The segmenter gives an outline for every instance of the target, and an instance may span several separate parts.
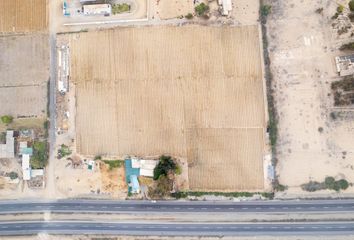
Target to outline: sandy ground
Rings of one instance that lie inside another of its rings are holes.
[[[326,176],[333,176],[337,178],[345,178],[350,182],[354,182],[354,170],[353,166],[354,154],[352,144],[354,140],[354,124],[352,119],[332,121],[329,114],[334,111],[332,98],[329,84],[337,78],[334,61],[334,57],[338,52],[335,47],[337,40],[331,29],[331,19],[337,6],[334,1],[308,1],[305,8],[302,2],[295,0],[289,1],[271,1],[273,8],[268,24],[270,57],[276,93],[276,100],[279,117],[278,164],[277,171],[281,183],[289,186],[288,194],[301,194],[300,185],[310,180],[323,181]],[[323,15],[314,13],[319,6],[324,8]],[[346,192],[353,192],[354,188],[352,187]],[[323,128],[323,132],[319,131],[319,127]]]
[[[232,4],[233,8],[231,12],[231,16],[235,21],[237,23],[243,25],[249,25],[258,24],[259,7],[260,1],[258,0],[232,0]]]
[[[47,83],[49,76],[49,48],[48,35],[44,34],[33,35],[29,35],[0,37],[0,97],[1,106],[0,111],[0,115],[9,114],[15,117],[20,116],[35,116],[42,117],[46,116],[47,96]]]
[[[39,31],[44,31],[47,29],[48,21],[48,15],[47,10],[48,0],[28,0],[24,1],[20,0],[0,0],[0,33],[17,33]]]
[[[189,13],[194,13],[194,7],[193,0],[149,0],[153,2],[152,3],[156,5],[156,13],[159,18],[163,20],[166,19],[176,18],[178,17],[187,15]]]
[[[123,156],[127,154],[141,156],[167,154],[188,158],[191,168],[189,173],[190,187],[194,189],[204,188],[209,189],[230,190],[263,189],[263,168],[262,164],[264,143],[262,136],[265,119],[258,30],[257,26],[238,28],[212,28],[189,26],[182,28],[169,27],[143,28],[128,28],[98,32],[82,33],[78,35],[71,35],[71,58],[72,80],[76,85],[77,110],[76,119],[76,140],[78,152],[87,155],[105,154]],[[101,48],[91,49],[92,44],[97,41],[103,44]],[[204,52],[204,46],[215,46]],[[241,140],[234,144],[236,138],[244,139],[245,143]],[[207,141],[203,142],[198,139],[207,137]],[[210,179],[210,170],[214,175],[214,179]],[[233,39],[239,39],[237,45]],[[224,180],[227,174],[228,181]]]

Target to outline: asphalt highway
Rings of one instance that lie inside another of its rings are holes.
[[[275,201],[231,202],[213,202],[169,201],[160,201],[156,202],[146,201],[118,201],[86,200],[73,200],[51,201],[14,201],[0,201],[0,214],[49,212],[58,213],[118,213],[122,212],[126,213],[133,212],[159,212],[157,213],[170,212],[174,213],[181,212],[201,212],[205,213],[212,212],[219,212],[230,213],[235,212],[256,213],[279,212],[283,213],[306,212],[354,212],[354,200],[324,200],[302,201]]]
[[[344,222],[340,223],[285,223],[253,224],[251,223],[241,224],[167,224],[121,223],[107,223],[85,222],[12,222],[8,223],[0,223],[0,235],[31,235],[39,233],[58,234],[100,234],[123,235],[148,235],[199,236],[226,236],[249,235],[347,235],[354,234],[354,223],[348,223]]]

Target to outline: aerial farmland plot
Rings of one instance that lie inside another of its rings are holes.
[[[131,28],[122,28],[102,31],[73,34],[68,35],[71,55],[71,81],[75,83],[76,95],[76,144],[78,152],[85,155],[107,154],[120,156],[131,155],[143,156],[165,154],[189,159],[189,188],[197,190],[259,190],[264,188],[263,159],[265,142],[264,132],[266,120],[259,34],[258,26],[232,27],[206,27],[189,25],[182,27],[165,26],[161,27]]]
[[[18,33],[40,31],[46,31],[48,24],[48,14],[47,10],[48,0],[25,0],[27,1],[19,0],[0,0],[0,33]]]

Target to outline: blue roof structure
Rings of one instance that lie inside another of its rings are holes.
[[[27,154],[31,156],[33,155],[33,148],[26,147],[28,148],[24,148],[20,149],[20,154]]]
[[[136,175],[130,175],[130,180],[131,192],[134,193],[139,193],[140,191],[140,186]]]
[[[130,192],[135,193],[133,188],[136,183],[132,182],[136,180],[136,181],[138,185],[138,189],[140,189],[139,183],[137,177],[140,176],[140,169],[138,168],[132,168],[132,163],[131,159],[125,159],[125,169],[126,183],[129,185],[131,182],[132,187],[129,187],[128,190]],[[132,179],[131,176],[134,176]]]

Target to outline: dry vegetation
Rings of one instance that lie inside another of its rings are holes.
[[[12,33],[14,32],[19,33],[26,32],[43,31],[47,29],[48,21],[48,15],[47,10],[48,0],[0,0],[0,33]]]
[[[265,118],[259,42],[258,27],[250,26],[240,28],[187,26],[181,28],[169,27],[131,28],[85,33],[70,35],[72,80],[76,83],[77,111],[76,117],[77,147],[78,152],[89,155],[104,154],[112,154],[120,156],[131,154],[143,156],[150,155],[169,154],[175,156],[187,157],[191,167],[189,176],[191,189],[246,190],[263,189],[263,169],[262,165],[264,142],[263,134]],[[99,47],[92,48],[99,41]]]

